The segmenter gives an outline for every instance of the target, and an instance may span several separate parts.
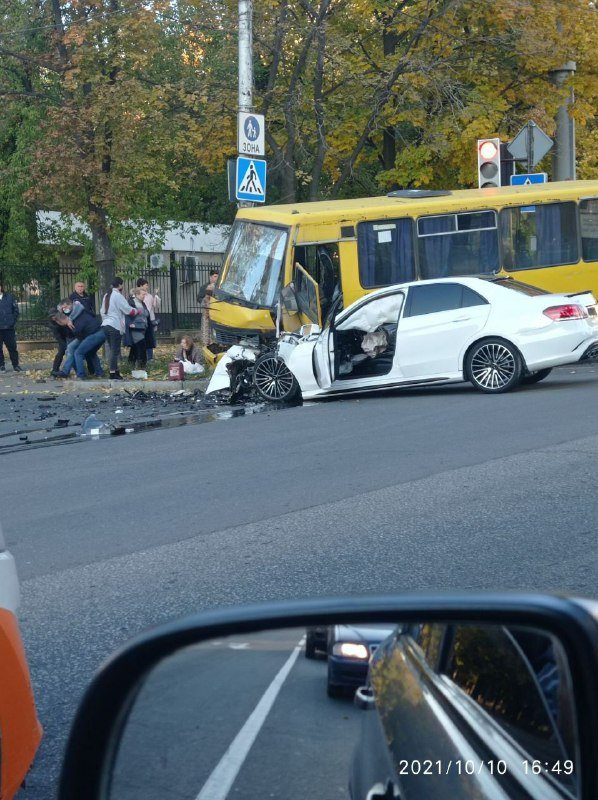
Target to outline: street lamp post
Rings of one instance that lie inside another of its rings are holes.
[[[569,108],[574,98],[572,87],[569,95],[558,111],[556,117],[555,146],[553,158],[553,180],[559,181],[564,180],[574,180],[576,176],[575,129],[575,120],[570,116]],[[576,70],[576,62],[569,61],[557,70],[553,70],[550,74],[553,82],[559,89],[565,82]]]
[[[252,0],[238,0],[239,33],[238,38],[238,112],[251,112],[253,108],[253,69],[252,36]],[[239,207],[249,207],[255,205],[250,201],[239,201]]]

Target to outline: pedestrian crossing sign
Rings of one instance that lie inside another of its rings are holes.
[[[266,198],[266,171],[267,161],[259,159],[253,159],[245,157],[237,157],[236,182],[236,199],[264,203]]]

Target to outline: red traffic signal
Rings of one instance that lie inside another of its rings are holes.
[[[500,138],[477,140],[478,176],[478,184],[480,188],[495,187],[501,187],[501,181]]]

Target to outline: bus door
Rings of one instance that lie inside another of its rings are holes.
[[[294,269],[292,282],[282,290],[282,303],[281,326],[284,331],[297,331],[302,325],[315,324],[322,327],[322,318],[319,287],[317,283],[300,264],[296,264]]]
[[[318,286],[323,321],[326,320],[332,302],[341,291],[341,284],[339,246],[337,241],[323,241],[303,244],[297,243],[294,250],[294,263],[299,265],[311,276]]]

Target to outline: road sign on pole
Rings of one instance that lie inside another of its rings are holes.
[[[553,146],[553,140],[549,137],[531,120],[515,137],[506,147],[516,161],[520,161],[527,162],[527,172],[537,165]]]
[[[515,174],[511,176],[510,183],[512,186],[521,185],[525,185],[540,184],[548,182],[548,178],[547,173],[540,173]]]
[[[238,112],[238,151],[240,155],[259,156],[265,156],[264,115],[242,112]]]
[[[258,159],[252,159],[244,157],[237,157],[236,182],[236,194],[237,200],[264,203],[266,198],[266,177],[267,161]]]

